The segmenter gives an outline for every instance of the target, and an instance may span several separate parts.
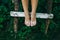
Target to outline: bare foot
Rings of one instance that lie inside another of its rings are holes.
[[[36,13],[32,13],[31,11],[31,26],[35,26],[36,24]]]
[[[25,24],[26,26],[30,26],[30,18],[29,14],[26,14],[25,12]]]

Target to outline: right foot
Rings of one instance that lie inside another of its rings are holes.
[[[31,11],[31,26],[35,26],[36,24],[36,13],[32,13]]]

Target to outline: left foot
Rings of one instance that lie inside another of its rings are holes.
[[[30,17],[28,13],[26,14],[25,12],[25,22],[24,22],[26,26],[30,26]]]
[[[32,13],[31,11],[31,26],[35,26],[36,24],[36,13]]]

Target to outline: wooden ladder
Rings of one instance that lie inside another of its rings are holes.
[[[36,13],[36,18],[41,18],[46,19],[46,23],[45,34],[47,34],[50,22],[50,19],[53,19],[53,15],[54,16],[51,12],[52,8],[52,0],[47,0],[48,4],[47,2],[48,6],[47,9],[47,13]],[[15,11],[11,11],[10,14],[13,18],[14,16],[14,32],[17,33],[17,27],[18,21],[18,17],[25,17],[24,12],[18,12],[19,7],[18,0],[12,0],[12,3],[13,1],[15,8],[14,6]]]

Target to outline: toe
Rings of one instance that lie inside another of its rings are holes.
[[[25,22],[26,27],[27,26],[30,26],[30,22]]]
[[[36,21],[32,22],[31,21],[31,26],[35,26],[36,25]]]

